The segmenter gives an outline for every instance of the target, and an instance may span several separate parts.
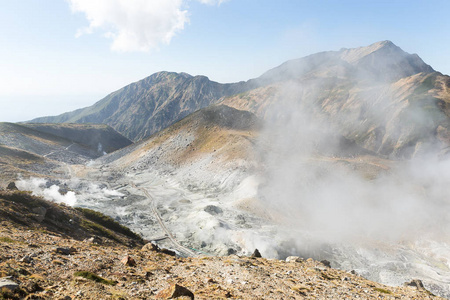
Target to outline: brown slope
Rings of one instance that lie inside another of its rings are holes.
[[[258,119],[250,112],[237,110],[224,105],[219,105],[206,108],[196,112],[162,131],[141,142],[101,158],[101,161],[110,162],[123,166],[139,165],[140,161],[144,161],[148,164],[156,164],[185,165],[190,162],[206,155],[211,155],[219,161],[224,162],[254,154],[250,149],[260,126]]]
[[[442,154],[449,145],[449,131],[450,127],[449,110],[449,89],[450,77],[437,73],[419,73],[391,83],[380,83],[376,81],[358,81],[348,77],[336,78],[333,72],[329,74],[322,73],[313,77],[309,76],[281,83],[276,83],[224,99],[222,103],[238,109],[242,109],[250,111],[265,119],[273,117],[273,112],[280,111],[301,110],[316,119],[325,122],[338,133],[368,150],[384,157],[390,157],[396,159],[409,158],[413,156],[431,152]]]
[[[0,146],[0,187],[6,187],[11,181],[15,181],[19,175],[28,177],[32,176],[37,178],[41,172],[58,168],[60,166],[57,162],[46,159],[41,156],[25,151],[1,145]]]
[[[6,288],[0,291],[0,297],[7,299],[57,299],[72,298],[93,299],[165,299],[174,298],[170,288],[175,283],[189,290],[185,295],[190,295],[187,299],[222,299],[226,298],[241,299],[426,299],[443,299],[433,295],[421,286],[390,287],[367,280],[359,275],[333,269],[318,261],[291,257],[289,262],[270,259],[233,256],[216,257],[178,258],[155,251],[149,246],[142,247],[142,241],[132,234],[121,234],[113,229],[119,225],[106,216],[95,212],[96,219],[87,217],[83,211],[45,201],[22,192],[0,192],[0,277],[17,283],[17,287],[13,292]],[[79,276],[88,273],[102,277]],[[83,240],[95,236],[95,240]]]

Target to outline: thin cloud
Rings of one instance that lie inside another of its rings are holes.
[[[84,13],[89,23],[89,26],[78,30],[76,36],[78,37],[86,34],[90,34],[98,30],[104,31],[104,37],[112,39],[111,50],[121,52],[141,51],[146,52],[157,48],[162,44],[169,44],[171,40],[176,34],[184,29],[185,24],[189,22],[189,15],[187,10],[183,8],[187,6],[185,0],[68,0],[72,10],[75,13],[79,12]],[[219,5],[225,0],[197,0],[204,4],[213,5]]]
[[[197,0],[200,2],[204,4],[215,5],[220,5],[220,4],[225,2],[229,0]]]

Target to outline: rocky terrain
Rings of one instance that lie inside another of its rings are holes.
[[[226,266],[227,257],[246,266],[250,262],[261,268],[267,263],[271,267],[292,266],[283,262],[289,256],[326,260],[342,274],[353,271],[381,284],[398,286],[419,278],[426,289],[439,296],[450,297],[450,256],[448,187],[450,183],[448,153],[450,148],[449,77],[435,71],[414,54],[409,54],[385,40],[366,47],[326,52],[287,62],[255,79],[240,83],[223,85],[211,82],[205,77],[165,72],[158,73],[111,94],[91,107],[53,117],[40,118],[38,122],[77,122],[83,124],[3,124],[0,133],[0,162],[2,186],[6,187],[12,180],[21,191],[29,190],[57,203],[100,211],[163,248],[170,248],[180,256],[177,260],[208,266]],[[278,288],[277,284],[240,268],[235,278],[214,271],[202,288],[213,287],[208,293],[219,296],[248,297],[277,298],[276,293],[265,295],[266,285],[238,285],[243,294],[227,288],[236,288],[236,282],[250,282],[250,276]],[[313,260],[295,264],[302,277],[295,277],[295,284],[311,271],[320,278],[328,280],[318,273],[328,269]],[[279,299],[291,297],[328,298],[317,290],[320,286],[330,293],[330,286],[307,276],[314,283],[313,294],[302,293],[280,294]],[[85,122],[104,122],[135,141],[133,145],[106,125],[92,125]],[[136,262],[145,260],[140,249],[129,249],[129,253]],[[256,247],[266,258],[280,260],[248,259]],[[153,281],[148,296],[158,294],[164,287]],[[181,284],[201,297],[194,284],[184,279]],[[99,270],[101,276],[110,279],[116,271],[122,274],[124,266],[111,273]],[[179,278],[198,278],[192,273],[173,273]],[[391,293],[376,294],[388,298],[396,295],[392,288]],[[292,270],[282,268],[275,277]],[[225,257],[221,258],[197,258],[203,255]],[[366,297],[364,289],[357,292],[359,297]],[[140,280],[136,280],[136,291],[141,289]],[[224,294],[214,294],[216,289],[223,290]]]
[[[326,261],[320,262],[305,258],[289,257],[285,260],[260,258],[256,249],[252,258],[233,255],[218,257],[207,256],[183,257],[175,256],[174,252],[162,249],[150,243],[145,244],[141,239],[111,219],[96,212],[50,203],[22,192],[0,191],[0,245],[2,250],[0,254],[0,299],[211,299],[416,299],[439,299],[424,288],[419,281],[413,281],[403,287],[389,287],[366,280],[355,272],[348,272],[332,269]]]

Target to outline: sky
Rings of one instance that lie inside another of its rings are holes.
[[[242,81],[254,78],[286,61],[318,52],[365,46],[381,40],[390,40],[407,52],[416,53],[436,70],[450,75],[450,20],[448,16],[450,0],[290,0],[46,0],[0,0],[0,122],[17,122],[48,115],[54,115],[91,105],[115,90],[159,71],[185,72],[194,75],[203,75],[222,83]]]

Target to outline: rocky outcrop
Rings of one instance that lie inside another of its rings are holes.
[[[177,284],[173,284],[168,288],[158,293],[156,296],[157,299],[173,299],[181,297],[186,297],[190,299],[194,299],[194,295],[191,291],[184,287]]]

